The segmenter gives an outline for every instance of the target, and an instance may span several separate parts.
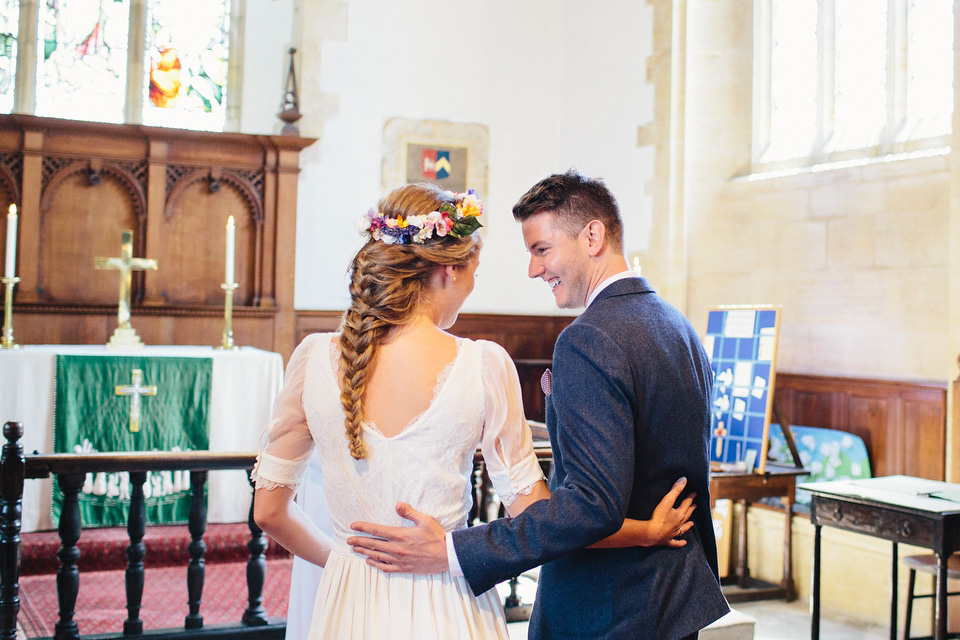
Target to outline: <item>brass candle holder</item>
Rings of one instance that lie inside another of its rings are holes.
[[[221,344],[215,348],[219,349],[232,350],[241,348],[234,344],[232,324],[232,311],[234,290],[238,288],[238,283],[234,282],[232,283],[223,283],[219,286],[225,291],[225,301],[224,318],[225,322]]]
[[[12,315],[13,286],[21,280],[17,276],[0,278],[0,281],[5,285],[4,308],[3,334],[0,340],[0,349],[19,349],[20,345],[14,342]]]

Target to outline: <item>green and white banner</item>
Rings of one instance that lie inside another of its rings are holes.
[[[209,449],[209,423],[212,358],[129,356],[88,356],[58,355],[56,371],[54,451],[60,453],[147,451],[159,452],[205,450]],[[126,525],[129,510],[130,484],[128,472],[87,474],[80,498],[82,524],[86,527]],[[149,472],[144,488],[148,523],[184,523],[189,515],[190,493],[189,471]],[[58,522],[63,498],[55,481],[53,497],[53,521]]]

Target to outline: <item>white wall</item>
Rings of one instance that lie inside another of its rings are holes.
[[[643,247],[648,241],[650,204],[643,187],[652,175],[652,157],[636,146],[636,129],[652,118],[652,91],[646,83],[645,61],[652,47],[651,11],[637,0],[607,0],[601,3],[578,0],[493,0],[474,2],[351,0],[345,4],[319,0],[267,0],[271,10],[292,6],[294,34],[302,28],[301,91],[301,135],[320,138],[301,155],[295,307],[299,309],[343,309],[347,303],[344,275],[349,260],[361,243],[353,223],[381,197],[382,128],[393,117],[484,124],[490,133],[488,193],[485,200],[487,233],[476,290],[464,307],[465,312],[558,314],[546,284],[526,278],[527,256],[510,210],[517,198],[544,176],[575,166],[586,174],[603,177],[620,201],[626,224],[627,251]],[[287,8],[261,21],[249,19],[254,1],[248,0],[246,42],[295,39],[281,32]],[[280,93],[251,94],[246,73],[243,110],[256,109],[274,122]],[[347,15],[341,36],[327,33],[317,47],[309,38],[329,25],[310,24],[337,14],[337,4]],[[271,31],[262,38],[255,34],[260,27]],[[248,127],[264,128],[244,119]]]

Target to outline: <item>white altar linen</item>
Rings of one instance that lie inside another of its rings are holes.
[[[158,357],[204,357],[213,359],[210,407],[210,452],[257,451],[259,436],[271,416],[273,402],[283,383],[283,362],[280,354],[249,347],[231,351],[199,346],[149,346],[134,351],[110,350],[98,345],[32,345],[16,350],[0,350],[0,423],[14,421],[23,423],[24,434],[21,440],[25,453],[53,453],[54,439],[54,399],[57,355],[130,355]],[[207,485],[208,523],[247,521],[252,493],[244,470],[210,472]],[[22,517],[22,532],[55,529],[51,516],[52,480],[25,480]]]

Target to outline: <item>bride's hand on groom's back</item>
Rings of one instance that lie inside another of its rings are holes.
[[[415,510],[407,504],[400,502],[396,508],[398,515],[413,522],[414,527],[396,527],[364,522],[355,522],[350,525],[353,530],[368,535],[362,536],[351,536],[346,540],[355,552],[366,555],[368,564],[385,572],[404,572],[420,574],[431,574],[447,571],[449,567],[446,549],[445,530],[431,517]]]

